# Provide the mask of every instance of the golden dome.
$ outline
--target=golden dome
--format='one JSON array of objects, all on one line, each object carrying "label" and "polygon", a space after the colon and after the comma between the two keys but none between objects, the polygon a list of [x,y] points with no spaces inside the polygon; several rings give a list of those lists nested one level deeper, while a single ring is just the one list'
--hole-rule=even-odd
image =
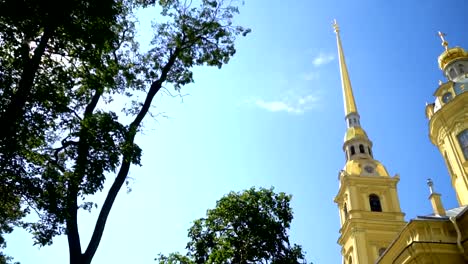
[{"label": "golden dome", "polygon": [[366,132],[360,127],[349,127],[346,132],[344,140],[346,142],[352,139],[357,138],[361,138],[368,139]]},{"label": "golden dome", "polygon": [[447,65],[454,61],[461,59],[468,59],[468,52],[462,48],[458,47],[453,47],[455,48],[449,48],[445,51],[438,57],[438,61],[440,69],[444,70]]}]

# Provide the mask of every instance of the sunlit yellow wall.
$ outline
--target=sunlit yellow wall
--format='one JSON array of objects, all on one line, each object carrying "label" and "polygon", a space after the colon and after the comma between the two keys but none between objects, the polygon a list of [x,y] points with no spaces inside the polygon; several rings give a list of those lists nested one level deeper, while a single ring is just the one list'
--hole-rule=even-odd
[{"label": "sunlit yellow wall", "polygon": [[[467,249],[468,243],[466,240],[468,235],[468,213],[464,213],[463,217],[458,218],[456,222],[461,233],[460,238],[456,231],[454,223],[448,219],[442,220],[412,220],[396,238],[389,249],[380,258],[377,263],[382,264],[406,264],[429,263],[459,264],[468,262],[468,253]],[[464,240],[463,250],[461,250],[457,241],[459,240],[461,244]]]},{"label": "sunlit yellow wall", "polygon": [[437,99],[443,105],[440,109],[430,116],[429,129],[430,138],[433,144],[437,146],[442,156],[446,163],[451,179],[452,184],[456,192],[458,201],[460,205],[468,205],[468,160],[465,159],[458,141],[457,136],[463,131],[468,128],[468,92],[463,93],[453,98],[453,100],[444,105],[441,100],[441,97],[445,91],[453,90],[452,85],[444,85],[440,87],[436,93]]},{"label": "sunlit yellow wall", "polygon": [[[340,189],[335,199],[335,201],[340,209],[340,217],[342,225],[338,242],[342,247],[342,254],[346,264],[350,263],[369,264],[374,264],[379,255],[379,250],[387,248],[404,226],[404,215],[401,211],[397,193],[396,186],[399,180],[398,176],[390,177],[383,166],[379,162],[374,160],[378,167],[380,166],[381,170],[376,170],[374,174],[366,175],[361,168],[364,166],[357,161],[349,161],[340,175]],[[381,202],[382,212],[372,212],[370,208],[369,199],[369,194],[375,194],[379,196]],[[348,209],[347,218],[344,212],[344,203]],[[369,162],[363,160],[364,163]]]}]

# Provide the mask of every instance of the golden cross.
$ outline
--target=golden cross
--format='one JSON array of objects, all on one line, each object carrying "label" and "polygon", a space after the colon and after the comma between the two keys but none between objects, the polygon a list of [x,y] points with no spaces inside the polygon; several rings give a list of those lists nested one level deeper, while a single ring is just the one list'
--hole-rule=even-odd
[{"label": "golden cross", "polygon": [[335,33],[338,33],[339,31],[339,27],[337,22],[336,19],[334,19],[333,24],[334,29]]},{"label": "golden cross", "polygon": [[444,46],[445,50],[448,50],[448,43],[445,38],[446,34],[439,31],[438,30],[438,35],[439,35],[442,41],[442,46]]}]

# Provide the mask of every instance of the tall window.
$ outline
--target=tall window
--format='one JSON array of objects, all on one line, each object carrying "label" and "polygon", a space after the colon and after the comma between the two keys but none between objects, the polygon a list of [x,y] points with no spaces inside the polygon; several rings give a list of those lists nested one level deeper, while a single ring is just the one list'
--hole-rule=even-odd
[{"label": "tall window", "polygon": [[350,147],[351,153],[351,155],[354,155],[355,154],[355,150],[354,146],[352,146]]},{"label": "tall window", "polygon": [[361,143],[359,146],[360,153],[365,153],[364,147]]},{"label": "tall window", "polygon": [[376,212],[382,212],[381,204],[380,201],[379,197],[375,194],[371,194],[370,196],[369,194],[369,200],[371,211]]},{"label": "tall window", "polygon": [[464,74],[465,73],[464,69],[464,65],[462,64],[457,65],[459,66],[459,70],[460,74]]},{"label": "tall window", "polygon": [[457,137],[460,145],[460,147],[463,153],[465,160],[468,160],[468,129],[466,129],[460,133]]},{"label": "tall window", "polygon": [[449,77],[452,79],[456,77],[456,74],[454,68],[451,68],[449,71]]}]

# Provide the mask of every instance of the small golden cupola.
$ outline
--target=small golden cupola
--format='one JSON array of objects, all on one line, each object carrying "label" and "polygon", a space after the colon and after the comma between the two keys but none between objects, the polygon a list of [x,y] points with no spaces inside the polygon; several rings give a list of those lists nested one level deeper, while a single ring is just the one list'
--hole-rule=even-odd
[{"label": "small golden cupola", "polygon": [[426,105],[426,117],[429,119],[438,111],[443,107],[449,103],[455,98],[468,90],[468,51],[460,47],[455,47],[449,48],[448,42],[445,38],[445,34],[441,32],[437,32],[442,41],[442,45],[445,49],[438,58],[438,64],[444,75],[448,81],[446,82],[439,81],[439,85],[434,94],[436,98],[434,103]]},{"label": "small golden cupola", "polygon": [[455,82],[468,78],[468,53],[464,48],[458,47],[449,48],[447,40],[445,38],[445,34],[439,31],[438,33],[442,40],[442,46],[444,46],[445,50],[438,58],[438,63],[440,68],[444,73],[448,80]]}]

